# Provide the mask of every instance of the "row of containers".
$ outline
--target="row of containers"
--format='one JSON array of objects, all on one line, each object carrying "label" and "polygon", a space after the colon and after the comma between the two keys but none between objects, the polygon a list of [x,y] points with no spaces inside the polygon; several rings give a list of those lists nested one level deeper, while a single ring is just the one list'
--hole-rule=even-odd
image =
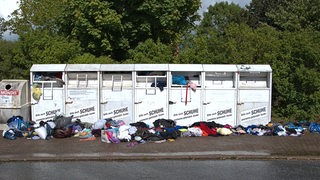
[{"label": "row of containers", "polygon": [[[34,64],[30,70],[30,79],[29,90],[31,110],[31,120],[37,122],[49,120],[59,113],[68,116],[72,115],[74,120],[79,119],[83,122],[93,123],[100,119],[110,118],[114,120],[122,120],[127,124],[139,122],[151,123],[158,119],[170,119],[175,121],[177,125],[187,126],[200,121],[215,121],[216,123],[247,126],[253,124],[267,124],[271,119],[272,68],[268,65],[238,65],[194,64]],[[2,103],[17,96],[21,99],[19,93],[6,93],[1,91],[12,91],[10,83],[4,82],[1,87],[0,93],[10,97],[2,97]]]}]

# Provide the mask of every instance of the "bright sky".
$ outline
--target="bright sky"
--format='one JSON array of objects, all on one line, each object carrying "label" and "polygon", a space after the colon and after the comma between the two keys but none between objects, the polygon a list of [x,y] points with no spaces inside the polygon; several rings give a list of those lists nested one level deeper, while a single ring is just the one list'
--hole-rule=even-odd
[{"label": "bright sky", "polygon": [[18,8],[19,4],[19,0],[0,0],[0,16],[6,19],[8,19],[7,17],[15,10]]},{"label": "bright sky", "polygon": [[214,5],[216,3],[227,1],[228,3],[232,3],[232,2],[236,4],[238,4],[242,7],[244,7],[244,6],[249,4],[252,1],[250,0],[202,0],[202,4],[200,10],[199,9],[199,13],[201,16],[203,12],[207,10],[207,9],[210,5]]}]

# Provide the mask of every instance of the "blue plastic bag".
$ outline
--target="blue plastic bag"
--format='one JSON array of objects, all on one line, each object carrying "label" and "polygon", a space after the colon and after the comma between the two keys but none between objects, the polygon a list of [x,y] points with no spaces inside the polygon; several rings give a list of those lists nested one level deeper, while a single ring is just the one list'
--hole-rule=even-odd
[{"label": "blue plastic bag", "polygon": [[174,84],[183,85],[187,85],[187,82],[184,76],[180,75],[176,75],[172,77],[172,83]]},{"label": "blue plastic bag", "polygon": [[309,131],[311,132],[315,132],[320,133],[320,124],[314,123],[316,122],[311,122],[309,126]]},{"label": "blue plastic bag", "polygon": [[12,129],[20,131],[26,131],[28,127],[27,123],[24,121],[23,117],[19,116],[15,116],[11,117],[9,120],[8,118],[7,124],[10,129]]}]

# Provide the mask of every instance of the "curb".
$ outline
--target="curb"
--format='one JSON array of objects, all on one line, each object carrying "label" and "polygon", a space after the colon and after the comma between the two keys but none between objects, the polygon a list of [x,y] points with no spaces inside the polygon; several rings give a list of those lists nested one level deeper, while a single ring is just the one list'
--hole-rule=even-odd
[{"label": "curb", "polygon": [[68,161],[145,161],[168,160],[258,160],[262,161],[267,160],[313,160],[320,161],[320,156],[291,156],[271,155],[267,153],[258,153],[250,154],[247,152],[238,151],[240,152],[230,151],[215,151],[207,152],[187,152],[165,153],[103,153],[83,154],[79,153],[71,154],[59,154],[39,153],[19,155],[0,155],[0,162],[15,162],[38,161],[47,161],[51,162]]}]

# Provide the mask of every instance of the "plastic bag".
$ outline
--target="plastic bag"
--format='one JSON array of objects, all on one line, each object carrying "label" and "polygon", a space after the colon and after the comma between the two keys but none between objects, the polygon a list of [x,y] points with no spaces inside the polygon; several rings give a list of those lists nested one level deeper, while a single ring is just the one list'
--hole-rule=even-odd
[{"label": "plastic bag", "polygon": [[44,126],[40,126],[40,127],[35,129],[35,131],[37,134],[41,139],[46,139],[47,135],[47,130]]},{"label": "plastic bag", "polygon": [[7,139],[13,140],[17,139],[16,138],[15,134],[13,130],[6,130],[8,131],[3,131],[3,137]]},{"label": "plastic bag", "polygon": [[311,122],[309,126],[309,131],[311,132],[315,132],[320,133],[320,124],[314,123],[316,122]]},{"label": "plastic bag", "polygon": [[92,127],[92,129],[104,129],[105,128],[106,120],[104,119],[100,120],[99,120],[94,123]]},{"label": "plastic bag", "polygon": [[12,117],[7,120],[7,124],[10,129],[12,129],[20,131],[26,131],[28,127],[28,126],[25,122],[23,118],[24,117],[18,116],[14,116]]},{"label": "plastic bag", "polygon": [[184,76],[178,75],[174,76],[172,78],[172,83],[174,84],[183,85],[187,85],[187,82]]},{"label": "plastic bag", "polygon": [[66,117],[59,115],[60,116],[55,116],[53,120],[53,121],[55,124],[56,125],[55,128],[64,128],[68,125],[72,123],[72,120],[73,116],[67,117]]}]

